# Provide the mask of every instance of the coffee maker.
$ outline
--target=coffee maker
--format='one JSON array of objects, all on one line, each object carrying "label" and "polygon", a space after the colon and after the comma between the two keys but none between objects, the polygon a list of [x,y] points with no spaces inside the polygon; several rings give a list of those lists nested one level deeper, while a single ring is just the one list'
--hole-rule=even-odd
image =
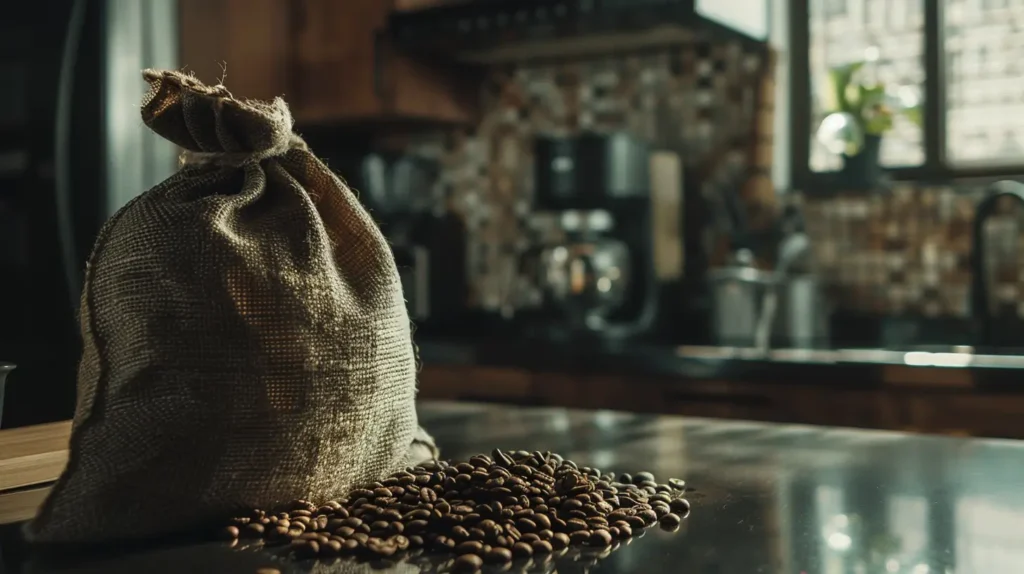
[{"label": "coffee maker", "polygon": [[535,186],[533,226],[536,233],[532,247],[523,257],[524,272],[539,290],[539,300],[532,310],[521,312],[521,318],[529,333],[557,339],[599,338],[604,339],[623,339],[645,334],[652,326],[657,312],[658,284],[654,271],[649,166],[651,152],[647,144],[625,133],[587,133],[571,137],[539,137],[534,141]]}]

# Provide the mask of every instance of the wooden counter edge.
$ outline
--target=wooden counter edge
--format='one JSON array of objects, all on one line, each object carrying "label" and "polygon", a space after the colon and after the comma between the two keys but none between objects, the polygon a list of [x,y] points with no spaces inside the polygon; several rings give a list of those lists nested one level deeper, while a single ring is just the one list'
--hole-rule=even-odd
[{"label": "wooden counter edge", "polygon": [[58,422],[12,429],[0,430],[0,492],[55,481],[67,463],[68,449],[72,421],[60,421]]},{"label": "wooden counter edge", "polygon": [[32,488],[5,492],[0,492],[0,526],[29,520],[34,517],[53,486],[47,485]]}]

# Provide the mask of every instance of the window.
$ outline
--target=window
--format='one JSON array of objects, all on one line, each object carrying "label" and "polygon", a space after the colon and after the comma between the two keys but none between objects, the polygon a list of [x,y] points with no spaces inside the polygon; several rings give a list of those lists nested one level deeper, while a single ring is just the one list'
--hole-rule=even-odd
[{"label": "window", "polygon": [[1016,0],[945,0],[943,33],[944,37],[946,85],[946,155],[951,166],[988,165],[1019,165],[1024,162],[1024,32],[1024,2]]},{"label": "window", "polygon": [[831,111],[829,71],[853,63],[861,66],[857,73],[870,84],[876,81],[886,86],[885,102],[917,102],[921,106],[915,116],[895,114],[891,130],[884,133],[878,161],[897,179],[943,181],[963,176],[1024,174],[1024,46],[1024,0],[792,0],[790,28],[793,149],[792,168],[796,186],[813,186],[824,173],[837,171],[844,161],[814,136],[823,118]]}]

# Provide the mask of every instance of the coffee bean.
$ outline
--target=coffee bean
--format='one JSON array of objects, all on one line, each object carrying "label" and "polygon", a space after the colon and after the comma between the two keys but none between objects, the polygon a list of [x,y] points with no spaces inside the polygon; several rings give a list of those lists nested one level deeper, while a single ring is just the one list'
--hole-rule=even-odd
[{"label": "coffee bean", "polygon": [[512,548],[512,552],[513,556],[520,558],[527,558],[533,555],[534,551],[531,545],[527,543],[523,542],[519,542],[514,544]]},{"label": "coffee bean", "polygon": [[487,563],[500,564],[510,562],[513,557],[512,552],[506,548],[493,548],[485,554],[484,559]]},{"label": "coffee bean", "polygon": [[515,465],[515,461],[508,455],[499,449],[495,449],[492,454],[495,464],[508,468],[510,468]]},{"label": "coffee bean", "polygon": [[534,469],[526,465],[522,464],[518,464],[511,468],[511,472],[517,475],[529,478],[534,474]]},{"label": "coffee bean", "polygon": [[554,550],[553,546],[550,542],[542,540],[538,540],[531,543],[531,548],[535,554],[550,554]]},{"label": "coffee bean", "polygon": [[578,518],[574,518],[566,521],[566,530],[570,532],[575,532],[585,530],[588,528],[586,522]]},{"label": "coffee bean", "polygon": [[590,546],[605,547],[610,546],[613,540],[613,537],[609,531],[604,529],[599,529],[591,531],[589,542]]},{"label": "coffee bean", "polygon": [[564,500],[560,507],[563,510],[567,511],[578,510],[583,507],[583,503],[575,498]]},{"label": "coffee bean", "polygon": [[469,574],[477,572],[483,567],[483,560],[478,556],[471,554],[465,554],[457,558],[452,565],[451,570],[454,573],[465,574]]},{"label": "coffee bean", "polygon": [[550,541],[552,546],[556,550],[561,550],[565,548],[569,545],[571,541],[569,536],[565,533],[561,532],[556,532],[558,533],[554,533]]},{"label": "coffee bean", "polygon": [[655,478],[652,473],[646,472],[640,472],[633,475],[633,484],[639,484],[646,481],[653,482]]},{"label": "coffee bean", "polygon": [[671,513],[665,515],[660,519],[659,524],[661,527],[669,529],[674,529],[679,527],[681,523],[681,516]]},{"label": "coffee bean", "polygon": [[591,532],[586,530],[581,530],[573,532],[569,535],[570,544],[581,545],[586,543],[590,540]]},{"label": "coffee bean", "polygon": [[473,540],[467,540],[460,543],[455,547],[455,552],[458,554],[478,554],[482,551],[483,545],[481,542]]},{"label": "coffee bean", "polygon": [[636,515],[643,520],[646,527],[656,522],[658,518],[656,513],[652,510],[646,509],[648,510],[642,510]]},{"label": "coffee bean", "polygon": [[672,511],[681,515],[686,515],[690,510],[690,503],[687,499],[681,498],[671,500],[670,507]]}]

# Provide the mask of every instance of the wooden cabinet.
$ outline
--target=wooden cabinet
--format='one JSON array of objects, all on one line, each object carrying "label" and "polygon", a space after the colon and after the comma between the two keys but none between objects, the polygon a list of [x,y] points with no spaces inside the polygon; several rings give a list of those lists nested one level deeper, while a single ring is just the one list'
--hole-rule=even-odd
[{"label": "wooden cabinet", "polygon": [[435,7],[446,4],[452,4],[461,0],[394,0],[394,9],[400,11],[407,11],[418,10]]},{"label": "wooden cabinet", "polygon": [[[181,0],[181,62],[206,82],[218,82],[226,70],[225,85],[240,97],[265,99],[280,95],[286,98],[299,124],[419,120],[428,122],[467,123],[476,119],[478,74],[447,62],[430,62],[396,49],[385,34],[388,17],[397,6],[392,0]],[[422,8],[425,1],[397,0],[405,9]]]},{"label": "wooden cabinet", "polygon": [[183,68],[193,73],[204,82],[213,84],[223,82],[234,94],[247,99],[271,99],[278,96],[289,96],[291,91],[288,84],[290,47],[288,2],[281,0],[179,0],[180,61]]}]

